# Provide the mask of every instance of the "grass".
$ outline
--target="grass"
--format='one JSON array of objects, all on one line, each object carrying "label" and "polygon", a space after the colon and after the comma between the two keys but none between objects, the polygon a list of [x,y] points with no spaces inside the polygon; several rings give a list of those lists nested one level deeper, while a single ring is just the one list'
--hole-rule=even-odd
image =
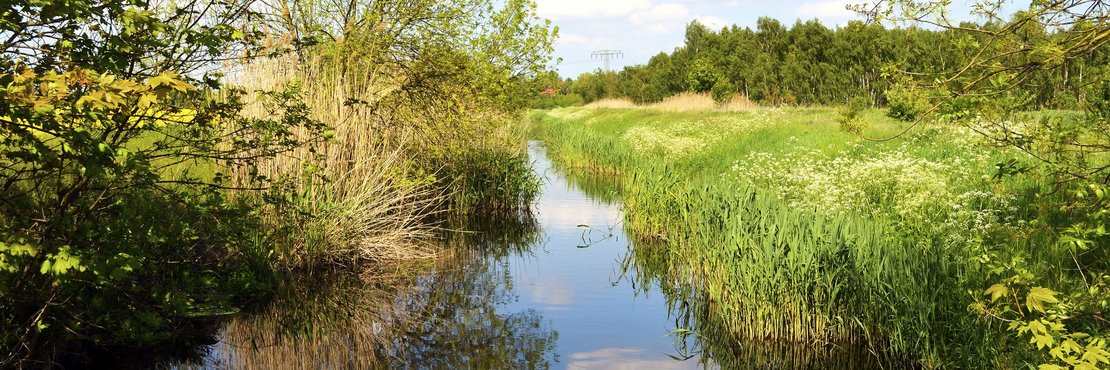
[{"label": "grass", "polygon": [[[371,86],[344,83],[324,66],[310,65],[298,72],[282,59],[259,60],[244,67],[239,83],[252,90],[271,91],[291,83],[298,84],[314,120],[325,123],[334,134],[329,140],[307,145],[258,164],[256,173],[276,181],[293,195],[286,201],[268,210],[266,218],[275,230],[281,230],[277,247],[279,264],[289,267],[303,267],[321,265],[351,266],[366,262],[381,262],[428,257],[435,253],[425,245],[433,230],[425,221],[446,196],[444,191],[434,188],[423,174],[410,171],[410,157],[398,143],[407,140],[403,131],[384,129],[386,122],[366,106],[347,104],[350,99],[368,99],[376,90]],[[265,115],[265,101],[259,100],[249,105],[244,115]],[[249,173],[236,173],[237,183],[249,183]],[[296,132],[299,140],[311,139],[307,131]]]},{"label": "grass", "polygon": [[[331,62],[310,60],[298,68],[285,59],[256,60],[238,70],[238,84],[253,91],[273,91],[294,83],[302,93],[312,119],[324,123],[333,136],[259,163],[256,169],[235,173],[237,183],[246,184],[253,175],[262,175],[287,189],[293,196],[266,211],[267,220],[278,233],[279,264],[292,268],[322,265],[352,266],[434,256],[436,250],[430,247],[436,220],[446,218],[442,213],[518,212],[527,209],[539,190],[539,180],[531,173],[524,150],[525,134],[508,114],[485,110],[466,111],[466,117],[441,116],[406,105],[390,78],[344,78]],[[248,116],[267,114],[265,101],[260,97],[243,112]],[[311,141],[313,133],[303,130],[296,132],[297,140]]]},{"label": "grass", "polygon": [[835,108],[768,108],[740,110],[674,111],[609,104],[532,113],[533,134],[545,141],[554,160],[575,173],[619,175],[627,229],[653,248],[664,248],[669,273],[703,290],[711,316],[738,342],[836,343],[869,348],[890,364],[913,362],[925,367],[1004,367],[1030,359],[1023,344],[982,320],[967,307],[993,277],[975,260],[982,244],[996,244],[1034,260],[1038,275],[1058,283],[1075,283],[1062,258],[1037,246],[1049,243],[1031,220],[1044,219],[1030,196],[1046,185],[1031,177],[993,179],[994,164],[1005,160],[1030,161],[1019,153],[985,146],[977,136],[962,129],[931,125],[910,128],[874,109],[863,112],[864,138],[897,138],[890,140],[865,140],[839,129]]}]

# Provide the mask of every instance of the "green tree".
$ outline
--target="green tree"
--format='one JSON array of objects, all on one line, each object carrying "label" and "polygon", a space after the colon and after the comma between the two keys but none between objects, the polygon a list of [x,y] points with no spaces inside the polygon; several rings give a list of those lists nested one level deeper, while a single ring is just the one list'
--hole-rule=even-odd
[{"label": "green tree", "polygon": [[[1093,369],[1110,365],[1107,337],[1110,327],[1101,314],[1106,309],[1107,279],[1110,275],[1108,239],[1107,184],[1110,179],[1110,166],[1106,159],[1110,152],[1109,121],[1102,115],[1088,92],[1106,85],[1109,75],[1081,78],[1071,74],[1075,64],[1106,54],[1110,37],[1110,17],[1100,1],[1033,2],[1028,8],[1007,18],[1000,12],[1002,1],[977,1],[977,14],[984,18],[982,25],[956,24],[949,19],[945,2],[888,1],[857,10],[869,13],[873,19],[917,23],[942,28],[952,36],[949,48],[963,54],[954,68],[916,71],[902,75],[918,91],[928,92],[934,118],[971,128],[997,145],[1011,147],[1029,154],[1043,165],[1036,171],[1048,179],[1053,192],[1070,193],[1070,197],[1052,198],[1046,206],[1056,208],[1054,230],[1047,243],[1037,246],[1040,252],[1066,257],[1072,266],[1070,272],[1055,277],[1041,272],[1057,266],[1048,261],[1024,259],[1024,254],[1006,245],[988,244],[972,251],[994,283],[980,288],[987,299],[978,298],[971,307],[988,320],[1003,322],[1022,339],[1028,338],[1031,348],[1042,352],[1039,369]],[[1087,96],[1085,117],[1077,119],[1040,113],[1033,117],[1024,111],[1040,109],[1051,103],[1051,85],[1067,86],[1080,92],[1075,96]],[[997,177],[1023,174],[1013,164],[1000,163]]]},{"label": "green tree", "polygon": [[686,77],[687,85],[690,91],[697,93],[704,93],[709,92],[721,77],[720,74],[707,58],[701,58],[694,61],[690,68]]},{"label": "green tree", "polygon": [[[259,98],[270,114],[249,119],[239,114],[247,92],[222,85],[214,63],[255,53],[250,3],[232,1],[193,1],[166,7],[139,0],[43,2],[18,0],[0,5],[0,33],[5,41],[0,46],[0,249],[0,341],[4,351],[0,366],[46,366],[55,352],[44,349],[56,341],[109,345],[124,342],[144,344],[166,339],[167,329],[203,312],[226,310],[229,296],[215,292],[217,273],[210,267],[235,263],[219,256],[245,253],[258,218],[229,192],[229,169],[251,167],[258,159],[282,153],[303,143],[292,136],[293,131],[322,132],[323,126],[309,119],[295,89],[266,94]],[[269,179],[255,177],[249,187],[259,189],[271,186]],[[219,221],[226,217],[240,220],[235,227]],[[254,278],[228,278],[247,285]]]}]

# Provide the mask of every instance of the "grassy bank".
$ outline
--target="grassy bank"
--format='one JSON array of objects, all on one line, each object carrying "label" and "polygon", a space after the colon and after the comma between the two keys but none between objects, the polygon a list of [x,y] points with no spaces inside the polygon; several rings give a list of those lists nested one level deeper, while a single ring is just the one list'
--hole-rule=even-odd
[{"label": "grassy bank", "polygon": [[1042,246],[1054,244],[1052,226],[1067,225],[1067,215],[1047,209],[1062,196],[1033,176],[1007,176],[998,162],[1020,167],[1030,164],[1022,154],[985,145],[975,134],[958,128],[923,125],[898,136],[909,127],[877,110],[863,111],[864,138],[897,138],[874,142],[840,130],[836,108],[757,108],[735,111],[666,111],[659,109],[585,107],[536,112],[531,116],[534,134],[546,142],[554,160],[576,172],[620,175],[628,229],[653,248],[664,248],[670,274],[704,290],[709,312],[740,343],[758,341],[863,345],[891,363],[918,363],[927,367],[1001,367],[1043,361],[1037,349],[968,307],[980,301],[983,290],[1010,272],[986,260],[1013,258],[1044,286],[1083,286],[1068,254]]}]

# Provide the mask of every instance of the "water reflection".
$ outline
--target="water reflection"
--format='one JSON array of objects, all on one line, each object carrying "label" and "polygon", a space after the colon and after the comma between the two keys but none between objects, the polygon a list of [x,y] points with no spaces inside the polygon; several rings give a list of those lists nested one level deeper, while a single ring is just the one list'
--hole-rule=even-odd
[{"label": "water reflection", "polygon": [[725,315],[703,296],[695,274],[669,259],[668,249],[649,240],[637,241],[634,249],[622,229],[617,187],[612,178],[566,175],[548,161],[541,145],[531,143],[529,150],[535,160],[534,169],[548,177],[534,213],[496,219],[451,219],[451,228],[468,230],[444,234],[444,258],[414,266],[394,266],[396,271],[376,271],[361,279],[345,274],[307,276],[285,288],[269,310],[231,320],[220,332],[218,343],[204,348],[204,354],[191,363],[178,363],[169,367],[219,369],[226,368],[275,369],[328,368],[442,368],[517,369],[546,368],[597,369],[775,368],[780,369],[831,368],[855,369],[876,367],[865,348],[822,343],[770,343],[738,337],[739,330],[726,325]]},{"label": "water reflection", "polygon": [[637,247],[632,249],[623,264],[622,277],[638,282],[634,285],[645,287],[650,286],[658,287],[666,297],[669,313],[675,325],[674,341],[677,358],[694,360],[707,367],[718,367],[730,369],[866,369],[899,368],[893,364],[881,364],[873,354],[876,350],[863,343],[819,343],[765,340],[741,337],[742,328],[729,328],[726,315],[707,298],[694,272],[685,270],[685,264],[671,263],[664,245],[657,240],[636,240]]},{"label": "water reflection", "polygon": [[285,287],[273,306],[257,314],[233,319],[223,329],[220,342],[208,348],[208,355],[194,363],[177,364],[176,368],[220,369],[224,368],[277,369],[328,368],[365,369],[386,367],[398,368],[549,368],[553,362],[557,334],[539,311],[533,309],[505,310],[500,307],[518,299],[512,290],[511,277],[502,259],[487,256],[519,255],[525,246],[535,242],[536,229],[534,219],[498,220],[504,232],[457,233],[447,239],[447,249],[451,254],[426,266],[402,267],[395,271],[375,271],[373,280],[358,279],[344,273],[312,275]]}]

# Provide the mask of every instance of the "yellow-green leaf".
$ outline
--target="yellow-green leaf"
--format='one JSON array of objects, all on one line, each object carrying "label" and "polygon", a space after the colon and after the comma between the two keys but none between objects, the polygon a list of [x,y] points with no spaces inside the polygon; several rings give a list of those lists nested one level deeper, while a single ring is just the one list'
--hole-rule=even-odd
[{"label": "yellow-green leaf", "polygon": [[1054,303],[1059,302],[1055,296],[1055,292],[1049,289],[1041,287],[1033,287],[1027,296],[1026,301],[1026,306],[1041,312],[1045,312],[1044,305],[1046,303]]},{"label": "yellow-green leaf", "polygon": [[1082,357],[1083,360],[1093,363],[1103,363],[1110,364],[1110,354],[1105,349],[1098,347],[1088,346],[1087,350]]},{"label": "yellow-green leaf", "polygon": [[152,105],[157,102],[157,95],[150,93],[145,93],[140,96],[139,101],[139,109],[147,109]]},{"label": "yellow-green leaf", "polygon": [[1038,349],[1049,347],[1053,345],[1055,341],[1050,335],[1037,335],[1035,334],[1030,342],[1036,344]]},{"label": "yellow-green leaf", "polygon": [[992,302],[996,301],[1000,298],[1005,295],[1009,292],[1008,288],[1004,285],[1000,284],[995,284],[985,290],[984,295],[990,295]]}]

